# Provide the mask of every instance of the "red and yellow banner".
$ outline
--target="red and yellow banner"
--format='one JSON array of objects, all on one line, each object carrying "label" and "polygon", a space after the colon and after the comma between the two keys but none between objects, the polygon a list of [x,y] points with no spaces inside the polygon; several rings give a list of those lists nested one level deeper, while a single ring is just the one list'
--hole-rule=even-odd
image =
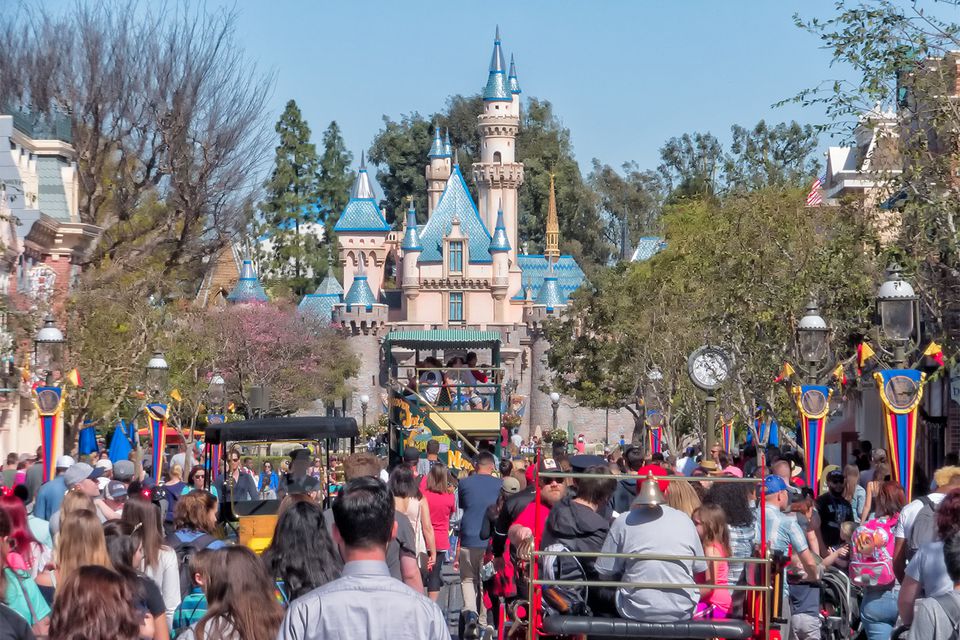
[{"label": "red and yellow banner", "polygon": [[894,477],[904,489],[908,503],[912,499],[912,480],[915,458],[917,427],[917,411],[921,400],[926,375],[922,372],[914,369],[890,369],[874,373],[877,382],[883,407],[884,423],[887,437],[889,456]]},{"label": "red and yellow banner", "polygon": [[658,453],[662,453],[663,449],[663,427],[650,427],[648,438],[649,436],[648,449],[650,454]]},{"label": "red and yellow banner", "polygon": [[816,496],[819,491],[819,480],[823,469],[824,453],[824,443],[826,431],[826,419],[829,412],[829,402],[833,390],[823,385],[801,385],[793,389],[795,401],[801,416],[800,429],[803,439],[805,469],[807,486],[811,488]]},{"label": "red and yellow banner", "polygon": [[734,430],[733,425],[733,419],[728,422],[721,421],[721,438],[723,450],[727,453],[732,453],[733,446],[735,442]]},{"label": "red and yellow banner", "polygon": [[168,416],[168,406],[160,403],[154,403],[146,405],[145,410],[149,425],[152,448],[152,472],[154,480],[159,483],[162,478],[162,470],[164,459],[164,452],[166,444],[166,424]]},{"label": "red and yellow banner", "polygon": [[57,457],[63,452],[63,445],[62,440],[63,428],[61,423],[63,406],[65,398],[62,388],[54,386],[37,386],[34,390],[34,404],[39,416],[39,422],[41,439],[43,472],[43,483],[51,480],[55,475],[55,466]]}]

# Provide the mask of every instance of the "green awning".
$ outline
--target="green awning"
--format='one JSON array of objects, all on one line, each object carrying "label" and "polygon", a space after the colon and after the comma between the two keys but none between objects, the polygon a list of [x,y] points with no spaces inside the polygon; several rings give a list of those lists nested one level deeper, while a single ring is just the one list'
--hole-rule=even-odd
[{"label": "green awning", "polygon": [[501,334],[496,331],[486,331],[463,329],[438,329],[431,330],[391,331],[384,339],[384,347],[389,350],[390,346],[396,346],[413,349],[425,349],[451,347],[476,348],[492,348],[501,344]]}]

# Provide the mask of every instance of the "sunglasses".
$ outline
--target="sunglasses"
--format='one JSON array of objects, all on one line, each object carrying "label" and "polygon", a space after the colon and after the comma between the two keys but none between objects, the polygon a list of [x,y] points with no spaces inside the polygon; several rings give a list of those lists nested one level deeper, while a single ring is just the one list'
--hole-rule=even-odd
[{"label": "sunglasses", "polygon": [[545,477],[541,479],[541,485],[548,486],[552,484],[563,484],[563,478],[549,477]]}]

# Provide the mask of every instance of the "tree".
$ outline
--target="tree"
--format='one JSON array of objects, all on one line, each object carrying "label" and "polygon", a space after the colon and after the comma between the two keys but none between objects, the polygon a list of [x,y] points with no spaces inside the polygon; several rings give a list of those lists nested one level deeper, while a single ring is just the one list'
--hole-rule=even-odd
[{"label": "tree", "polygon": [[324,236],[328,256],[335,242],[334,227],[349,199],[349,193],[356,175],[351,168],[353,156],[346,148],[339,126],[336,121],[332,121],[323,134],[324,151],[319,161],[318,197],[324,222]]},{"label": "tree", "polygon": [[297,295],[303,295],[324,272],[324,264],[319,259],[321,211],[321,199],[319,180],[320,164],[313,144],[309,142],[310,130],[295,102],[290,100],[275,127],[280,139],[277,147],[273,172],[266,184],[267,197],[260,207],[263,218],[263,230],[269,236],[270,249],[262,261],[264,276],[272,280],[286,281]]},{"label": "tree", "polygon": [[674,201],[680,198],[711,196],[718,191],[719,170],[722,163],[722,147],[716,137],[709,133],[694,132],[693,134],[685,133],[679,137],[670,138],[660,149],[661,163],[658,170],[664,178],[671,192],[670,199]]},{"label": "tree", "polygon": [[628,261],[640,237],[655,232],[663,197],[662,177],[654,171],[640,171],[636,163],[624,163],[622,176],[611,166],[602,164],[595,158],[589,182],[597,194],[605,222],[605,236],[608,243],[616,247],[619,260]]},{"label": "tree", "polygon": [[749,130],[736,124],[732,128],[732,144],[723,161],[725,188],[730,189],[759,189],[765,187],[799,187],[807,185],[820,173],[821,164],[816,155],[818,143],[817,131],[810,124],[801,126],[796,122],[780,123],[770,127],[762,120]]},{"label": "tree", "polygon": [[402,116],[399,123],[383,116],[384,127],[375,137],[369,150],[369,159],[380,167],[377,172],[377,181],[385,194],[381,204],[386,210],[387,222],[396,226],[409,206],[408,198],[412,197],[421,221],[425,221],[427,208],[424,168],[432,138],[432,129],[428,121],[417,113]]}]

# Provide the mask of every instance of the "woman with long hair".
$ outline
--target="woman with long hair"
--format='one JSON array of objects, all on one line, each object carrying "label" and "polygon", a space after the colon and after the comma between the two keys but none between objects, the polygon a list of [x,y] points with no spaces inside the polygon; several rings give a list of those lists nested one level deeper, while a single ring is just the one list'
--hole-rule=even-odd
[{"label": "woman with long hair", "polygon": [[57,582],[61,583],[80,567],[87,565],[97,565],[112,569],[112,564],[107,551],[102,526],[97,515],[92,510],[81,510],[74,513],[64,521],[62,530],[57,542],[55,552]]},{"label": "woman with long hair", "polygon": [[203,490],[196,490],[181,497],[177,504],[174,516],[174,533],[168,537],[168,543],[175,548],[181,544],[190,544],[205,536],[205,543],[198,547],[216,549],[224,547],[223,540],[216,539],[214,535],[217,522],[217,500],[211,493]]},{"label": "woman with long hair", "polygon": [[36,539],[30,530],[27,511],[22,500],[12,494],[0,496],[0,510],[5,511],[9,519],[11,527],[10,536],[13,548],[6,558],[7,565],[15,570],[27,572],[35,580],[46,572],[47,565],[52,559],[52,551]]},{"label": "woman with long hair", "polygon": [[279,516],[270,546],[263,552],[262,559],[267,570],[275,582],[285,604],[339,577],[343,564],[335,544],[325,525],[321,507],[312,501],[297,501],[291,503]]},{"label": "woman with long hair", "polygon": [[854,583],[863,588],[863,597],[860,608],[861,618],[868,640],[885,640],[890,637],[898,616],[897,601],[897,583],[893,568],[895,541],[893,531],[897,524],[900,512],[906,503],[904,490],[898,482],[879,480],[880,484],[874,499],[875,517],[865,522],[855,530],[851,542],[849,572]]},{"label": "woman with long hair", "polygon": [[88,496],[76,488],[72,488],[66,492],[58,512],[54,513],[50,521],[50,528],[55,544],[58,535],[63,526],[64,521],[70,517],[72,513],[82,510],[88,510],[95,513],[99,513],[93,499]]},{"label": "woman with long hair", "polygon": [[138,527],[141,540],[143,561],[136,568],[141,571],[156,584],[162,594],[168,625],[172,624],[172,616],[181,600],[181,590],[178,559],[175,550],[164,543],[159,507],[137,495],[129,498],[122,512],[121,520],[134,527]]},{"label": "woman with long hair", "polygon": [[30,625],[34,633],[41,636],[46,635],[50,620],[50,608],[37,586],[27,573],[7,567],[5,559],[10,554],[13,543],[11,522],[5,510],[0,509],[0,604],[12,610]]},{"label": "woman with long hair", "polygon": [[279,485],[279,478],[273,468],[273,463],[267,460],[262,463],[262,469],[257,479],[257,485],[263,499],[275,499]]},{"label": "woman with long hair", "polygon": [[437,462],[426,476],[423,494],[424,499],[428,506],[431,524],[434,534],[436,550],[436,560],[427,577],[427,591],[430,598],[436,601],[442,586],[441,569],[445,559],[450,550],[449,531],[449,525],[451,516],[455,510],[455,498],[449,478],[448,468],[444,464]]},{"label": "woman with long hair", "polygon": [[[752,489],[750,485],[738,483],[719,482],[714,484],[705,496],[704,504],[710,503],[719,506],[723,511],[726,518],[731,556],[739,558],[750,558],[753,552],[755,512],[750,506],[749,502]],[[739,583],[745,564],[734,562],[729,565],[728,583],[734,585]]]},{"label": "woman with long hair", "polygon": [[[724,588],[729,585],[729,564],[723,560],[708,560],[704,585],[708,588],[701,589],[699,602],[694,618],[726,619],[729,615],[732,605],[732,595],[730,589]],[[705,503],[693,512],[692,518],[702,542],[705,557],[723,558],[730,556],[730,545],[726,519],[723,509],[715,504]]]},{"label": "woman with long hair", "polygon": [[866,490],[859,485],[860,473],[859,467],[852,464],[846,466],[843,471],[844,475],[844,487],[843,496],[850,504],[853,510],[853,515],[855,523],[859,524],[861,522],[866,501]]},{"label": "woman with long hair", "polygon": [[156,640],[169,640],[169,626],[167,622],[165,606],[159,589],[153,581],[135,569],[143,560],[142,526],[135,527],[127,522],[115,520],[104,524],[104,533],[106,545],[114,570],[128,582],[133,596],[131,603],[137,610],[144,612],[144,618],[141,624],[141,637]]},{"label": "woman with long hair", "polygon": [[101,566],[89,565],[81,567],[62,582],[58,591],[50,628],[49,640],[138,640],[140,636],[140,617],[131,604],[132,599],[129,584],[113,571]]},{"label": "woman with long hair", "polygon": [[[186,484],[182,487],[181,495],[186,495],[196,491],[206,491],[205,482],[207,474],[207,470],[203,466],[197,465],[192,468],[188,475]],[[216,486],[211,481],[209,491],[214,498],[218,500],[219,496]]]},{"label": "woman with long hair", "polygon": [[701,499],[696,490],[689,481],[681,480],[682,481],[671,482],[666,493],[666,497],[668,506],[683,512],[690,517],[697,508],[701,506]]},{"label": "woman with long hair", "polygon": [[238,546],[223,549],[214,553],[210,563],[208,579],[204,587],[207,598],[207,611],[203,617],[179,636],[177,640],[275,640],[283,617],[283,611],[274,594],[274,585],[259,558],[247,548]]},{"label": "woman with long hair", "polygon": [[422,572],[428,572],[432,570],[437,558],[436,542],[430,515],[429,506],[420,491],[415,474],[411,466],[404,464],[396,467],[390,475],[388,485],[394,497],[395,509],[406,516],[413,527],[415,532],[419,566]]}]

